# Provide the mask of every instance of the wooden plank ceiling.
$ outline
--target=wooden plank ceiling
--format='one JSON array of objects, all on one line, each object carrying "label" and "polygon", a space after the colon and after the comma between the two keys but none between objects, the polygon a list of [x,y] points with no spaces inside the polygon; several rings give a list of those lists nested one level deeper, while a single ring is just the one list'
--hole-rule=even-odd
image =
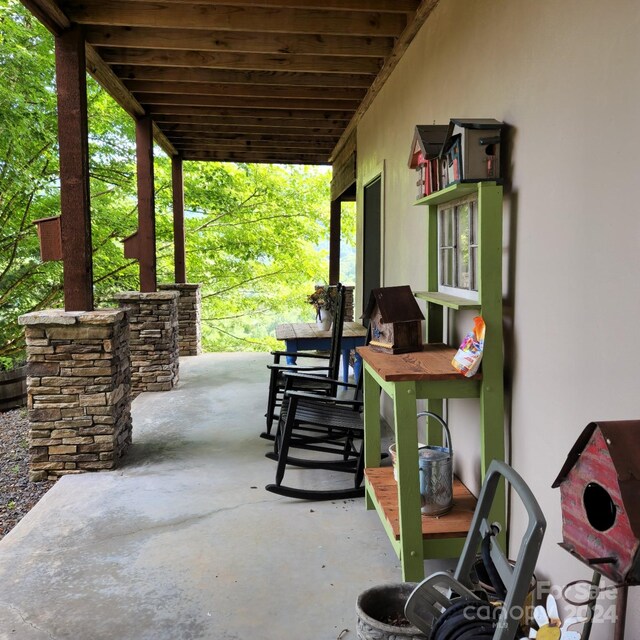
[{"label": "wooden plank ceiling", "polygon": [[204,0],[22,0],[54,33],[76,22],[86,30],[88,69],[131,115],[150,114],[154,120],[156,141],[170,154],[180,153],[185,160],[326,164],[353,129],[359,117],[438,0],[427,0]]}]

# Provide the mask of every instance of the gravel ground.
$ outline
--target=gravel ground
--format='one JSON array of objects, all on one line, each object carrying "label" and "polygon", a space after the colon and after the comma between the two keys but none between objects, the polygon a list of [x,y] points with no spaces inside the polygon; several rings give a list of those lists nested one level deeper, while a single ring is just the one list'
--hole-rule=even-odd
[{"label": "gravel ground", "polygon": [[28,423],[25,409],[19,409],[0,413],[0,539],[14,527],[38,501],[54,483],[49,481],[34,483],[28,481]]}]

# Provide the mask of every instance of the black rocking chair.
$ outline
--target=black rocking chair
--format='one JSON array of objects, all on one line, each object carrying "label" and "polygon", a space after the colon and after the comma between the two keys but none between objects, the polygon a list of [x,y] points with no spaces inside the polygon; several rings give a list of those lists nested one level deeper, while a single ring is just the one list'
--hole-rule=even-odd
[{"label": "black rocking chair", "polygon": [[[341,345],[344,322],[344,309],[345,305],[344,290],[339,282],[337,288],[336,308],[334,313],[330,351],[328,355],[312,352],[297,352],[273,351],[274,363],[267,366],[270,370],[270,377],[266,418],[266,431],[260,434],[263,438],[273,440],[272,429],[273,421],[279,418],[278,411],[281,407],[285,386],[285,374],[289,372],[303,372],[308,374],[296,382],[296,388],[335,396],[339,384],[338,378],[341,356]],[[281,358],[288,356],[317,359],[325,361],[316,365],[291,365],[281,364]]]},{"label": "black rocking chair", "polygon": [[[306,375],[289,373],[273,451],[265,455],[277,461],[275,484],[266,485],[266,490],[287,497],[316,500],[329,500],[360,497],[364,495],[363,479],[364,473],[364,454],[362,444],[356,445],[357,440],[362,440],[364,433],[362,417],[361,383],[346,385],[354,390],[352,399],[338,398],[305,391],[289,390]],[[290,487],[282,484],[287,465],[316,469],[334,470],[354,474],[353,487],[333,490],[313,490]],[[288,452],[293,448],[336,455],[330,460],[325,460],[291,457]]]}]

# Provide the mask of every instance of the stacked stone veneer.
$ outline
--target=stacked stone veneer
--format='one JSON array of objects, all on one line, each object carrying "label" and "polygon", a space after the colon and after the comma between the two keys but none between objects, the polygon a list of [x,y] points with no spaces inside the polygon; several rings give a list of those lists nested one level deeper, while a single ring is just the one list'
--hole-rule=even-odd
[{"label": "stacked stone veneer", "polygon": [[163,291],[178,291],[180,295],[178,299],[178,335],[179,351],[181,356],[191,356],[200,355],[202,351],[201,344],[201,284],[186,284],[172,283],[159,285],[159,289]]},{"label": "stacked stone veneer", "polygon": [[180,295],[178,291],[124,292],[113,296],[122,307],[128,309],[130,333],[131,381],[132,397],[146,391],[167,391],[172,389],[178,381],[179,369],[178,328],[177,301]]},{"label": "stacked stone veneer", "polygon": [[25,328],[28,362],[28,405],[30,452],[30,480],[35,481],[57,478],[64,475],[113,468],[131,442],[132,425],[130,407],[129,329],[125,310],[113,309],[89,312],[40,311],[20,316],[19,321]]},{"label": "stacked stone veneer", "polygon": [[344,318],[345,321],[352,322],[354,321],[354,286],[350,285],[345,285],[344,288],[345,305]]}]

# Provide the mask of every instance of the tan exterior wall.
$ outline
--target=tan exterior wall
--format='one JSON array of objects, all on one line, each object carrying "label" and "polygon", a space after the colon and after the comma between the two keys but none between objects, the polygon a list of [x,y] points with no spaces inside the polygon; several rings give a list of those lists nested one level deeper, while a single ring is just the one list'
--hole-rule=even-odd
[{"label": "tan exterior wall", "polygon": [[[578,434],[589,421],[639,418],[640,377],[634,338],[640,317],[640,214],[635,200],[640,166],[640,4],[635,0],[607,2],[580,0],[442,0],[358,126],[359,224],[362,229],[362,185],[384,167],[383,285],[410,284],[415,290],[426,289],[424,249],[425,212],[414,206],[415,174],[406,167],[414,124],[447,123],[450,117],[493,117],[512,125],[510,162],[513,188],[505,197],[505,301],[509,396],[507,425],[512,437],[510,461],[532,487],[550,523],[539,563],[539,577],[561,585],[578,578],[590,577],[590,571],[555,545],[561,538],[559,491],[549,488]],[[457,467],[470,487],[477,489],[477,405],[471,401],[450,402],[450,418],[457,450]],[[639,594],[631,589],[627,638],[640,638]],[[523,512],[515,508],[510,521],[515,541],[523,533]],[[612,638],[612,625],[594,627],[593,639]]]}]

